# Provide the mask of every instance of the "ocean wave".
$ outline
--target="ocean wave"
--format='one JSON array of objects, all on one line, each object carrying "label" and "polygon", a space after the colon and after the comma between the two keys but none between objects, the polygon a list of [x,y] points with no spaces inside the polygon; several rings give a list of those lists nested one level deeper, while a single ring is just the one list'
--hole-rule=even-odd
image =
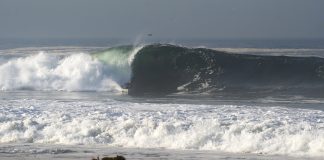
[{"label": "ocean wave", "polygon": [[[106,49],[100,48],[84,48],[85,52],[76,52],[83,49],[73,47],[61,48],[38,48],[16,49],[1,51],[8,53],[0,55],[0,90],[50,90],[73,91],[107,91],[120,92],[128,90],[129,94],[134,96],[151,95],[182,94],[206,94],[211,95],[223,92],[234,92],[239,93],[258,92],[274,94],[285,92],[300,95],[313,95],[322,96],[324,87],[324,59],[316,56],[307,57],[298,54],[305,52],[322,52],[321,49],[238,49],[225,49],[191,48],[166,44],[151,44],[139,46],[119,46]],[[273,55],[274,52],[287,54],[291,52],[298,52],[297,56]],[[39,52],[40,49],[44,49],[44,52]]]},{"label": "ocean wave", "polygon": [[244,93],[252,91],[273,92],[292,92],[300,94],[319,94],[324,87],[324,59],[319,57],[306,57],[278,56],[247,54],[238,54],[205,48],[189,48],[178,46],[163,44],[155,44],[143,47],[136,55],[132,65],[132,77],[130,84],[129,92],[131,95],[162,94],[177,93],[181,92],[190,93],[204,93],[235,92]]}]

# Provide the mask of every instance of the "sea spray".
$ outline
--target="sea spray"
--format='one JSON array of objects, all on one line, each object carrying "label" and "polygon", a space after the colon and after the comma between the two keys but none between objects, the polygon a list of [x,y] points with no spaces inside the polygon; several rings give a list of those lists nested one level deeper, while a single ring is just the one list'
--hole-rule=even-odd
[{"label": "sea spray", "polygon": [[47,53],[41,52],[37,54],[24,57],[11,59],[0,66],[0,86],[1,90],[15,90],[19,89],[42,90],[51,90],[74,91],[121,91],[122,89],[118,83],[119,77],[113,77],[117,74],[111,74],[105,65],[88,54],[82,53],[78,53],[62,57],[49,54]]}]

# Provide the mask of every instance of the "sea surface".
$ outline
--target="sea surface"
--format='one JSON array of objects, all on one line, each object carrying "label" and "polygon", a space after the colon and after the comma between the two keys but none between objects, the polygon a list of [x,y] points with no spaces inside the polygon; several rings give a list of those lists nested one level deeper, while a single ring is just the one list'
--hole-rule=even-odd
[{"label": "sea surface", "polygon": [[[245,40],[160,41],[131,43],[122,41],[113,40],[0,40],[0,159],[31,159],[63,159],[67,160],[80,159],[86,160],[95,157],[122,155],[128,159],[170,159],[174,160],[189,159],[248,159],[324,159],[324,95],[322,79],[324,48],[324,40]],[[225,55],[228,59],[218,62],[217,57]],[[243,67],[252,60],[257,66]],[[197,61],[200,55],[204,55],[201,61]],[[155,55],[152,63],[151,54]],[[272,57],[280,57],[273,60]],[[236,60],[232,61],[233,56]]]}]

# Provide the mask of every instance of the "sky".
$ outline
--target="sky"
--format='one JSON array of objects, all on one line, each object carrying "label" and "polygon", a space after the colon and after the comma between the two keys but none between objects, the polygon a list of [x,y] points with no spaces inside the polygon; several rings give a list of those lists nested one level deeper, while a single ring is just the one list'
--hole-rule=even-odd
[{"label": "sky", "polygon": [[0,38],[110,38],[132,38],[150,33],[157,39],[324,39],[324,0],[0,0]]}]

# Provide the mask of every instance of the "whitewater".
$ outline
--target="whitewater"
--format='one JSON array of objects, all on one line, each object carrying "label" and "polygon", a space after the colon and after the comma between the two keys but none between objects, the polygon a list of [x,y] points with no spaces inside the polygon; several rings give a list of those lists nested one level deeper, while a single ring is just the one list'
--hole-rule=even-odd
[{"label": "whitewater", "polygon": [[[132,64],[136,55],[144,46],[133,47],[129,46],[111,48],[99,47],[66,47],[43,47],[8,49],[0,50],[0,159],[20,158],[29,159],[89,159],[96,156],[122,154],[128,159],[235,159],[239,158],[252,159],[321,159],[324,155],[324,100],[322,96],[308,97],[301,95],[275,95],[238,97],[232,93],[227,93],[209,96],[207,91],[188,95],[181,92],[164,96],[148,96],[140,97],[127,95],[127,86],[132,78]],[[301,56],[310,52],[314,55],[322,53],[323,49],[262,49],[263,54],[297,55]],[[215,48],[221,50],[243,54],[252,50],[254,54],[259,53],[261,49]]]},{"label": "whitewater", "polygon": [[[62,55],[50,53],[40,52],[39,53],[28,55],[24,57],[16,57],[14,56],[5,58],[0,61],[0,86],[1,90],[15,90],[19,89],[42,90],[73,91],[114,91],[118,92],[123,90],[122,89],[119,84],[125,83],[130,79],[129,62],[125,63],[117,60],[110,60],[111,64],[104,64],[90,55],[85,53],[78,53],[67,55]],[[115,68],[117,67],[123,69],[124,69],[126,73],[117,75]]]}]

